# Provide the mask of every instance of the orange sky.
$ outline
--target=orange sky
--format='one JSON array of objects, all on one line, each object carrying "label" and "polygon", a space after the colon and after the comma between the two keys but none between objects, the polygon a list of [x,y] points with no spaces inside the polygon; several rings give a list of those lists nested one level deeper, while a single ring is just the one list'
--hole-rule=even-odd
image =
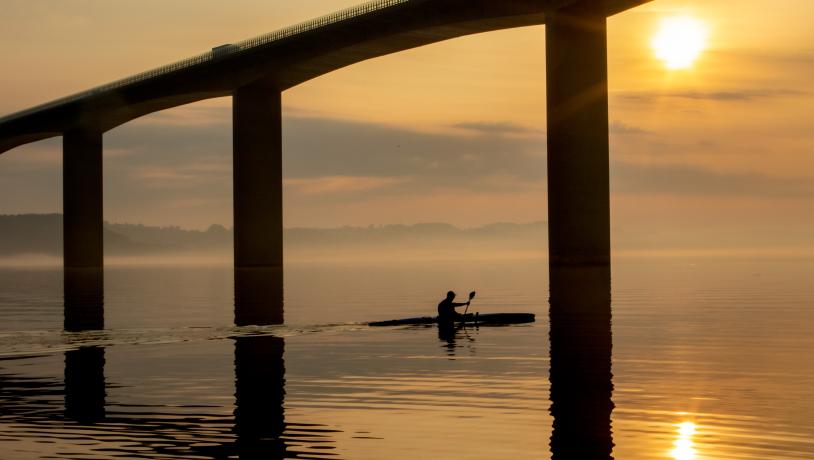
[{"label": "orange sky", "polygon": [[[609,20],[612,215],[614,228],[659,233],[684,226],[702,235],[705,228],[757,229],[782,240],[784,228],[814,225],[814,124],[809,114],[814,102],[808,81],[814,72],[814,3],[807,0],[744,0],[733,11],[731,0],[657,0]],[[545,101],[544,28],[532,27],[466,37],[358,64],[308,82],[284,93],[286,146],[286,226],[325,226],[444,221],[466,226],[496,221],[545,220]],[[338,0],[279,1],[251,0],[224,2],[198,0],[38,1],[6,0],[0,23],[0,44],[5,70],[0,76],[0,113],[7,113],[201,52],[215,45],[240,40],[357,3]],[[215,223],[231,223],[230,99],[219,99],[147,117],[106,134],[106,220],[202,227]],[[46,141],[0,155],[0,194],[12,198],[0,201],[0,213],[60,211],[60,142]],[[649,43],[663,17],[688,14],[704,22],[709,30],[709,46],[691,70],[670,71],[654,55]]]}]

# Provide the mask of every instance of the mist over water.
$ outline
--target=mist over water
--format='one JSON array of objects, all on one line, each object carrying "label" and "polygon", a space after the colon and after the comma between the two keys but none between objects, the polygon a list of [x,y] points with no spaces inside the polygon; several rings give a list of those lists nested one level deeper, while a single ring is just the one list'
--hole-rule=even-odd
[{"label": "mist over water", "polygon": [[[575,439],[594,439],[592,458],[656,459],[809,458],[814,454],[814,365],[811,361],[814,289],[814,261],[809,259],[685,258],[617,258],[610,274],[610,318],[601,315],[601,278],[578,277],[558,286],[558,332],[550,330],[548,269],[546,260],[329,262],[293,262],[285,269],[285,326],[234,327],[232,269],[227,265],[173,267],[168,265],[112,266],[106,270],[105,332],[62,333],[62,272],[51,268],[0,268],[0,449],[7,458],[257,458],[412,458],[429,455],[438,458],[575,458]],[[437,327],[368,328],[362,322],[430,314],[449,288],[460,292],[479,291],[471,309],[482,312],[533,312],[538,322],[528,325],[458,329],[452,336],[440,336]],[[605,380],[604,390],[587,399],[574,393],[584,378]],[[568,324],[582,309],[586,307],[578,336]],[[594,374],[580,373],[577,361]]]}]

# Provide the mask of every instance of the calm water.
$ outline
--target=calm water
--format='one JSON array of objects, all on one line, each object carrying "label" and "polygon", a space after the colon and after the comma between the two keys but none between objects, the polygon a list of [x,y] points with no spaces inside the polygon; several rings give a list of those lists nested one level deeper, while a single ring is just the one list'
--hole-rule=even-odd
[{"label": "calm water", "polygon": [[[60,270],[0,270],[0,456],[4,459],[55,458],[214,458],[481,459],[536,458],[697,459],[814,459],[814,260],[634,259],[615,261],[610,296],[601,278],[566,273],[554,288],[554,308],[549,319],[549,277],[545,262],[388,264],[356,266],[292,264],[286,271],[286,327],[232,327],[232,273],[229,267],[187,268],[149,267],[107,269],[105,332],[63,334]],[[478,289],[473,309],[485,312],[529,311],[539,315],[534,325],[461,329],[445,336],[434,327],[373,329],[359,322],[431,313],[448,288],[463,293]]]}]

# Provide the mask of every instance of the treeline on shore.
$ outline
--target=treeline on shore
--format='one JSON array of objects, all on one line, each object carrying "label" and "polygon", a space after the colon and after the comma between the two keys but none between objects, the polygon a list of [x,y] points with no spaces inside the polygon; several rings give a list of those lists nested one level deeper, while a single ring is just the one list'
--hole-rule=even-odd
[{"label": "treeline on shore", "polygon": [[[373,225],[364,227],[314,228],[290,228],[283,231],[286,250],[305,252],[350,252],[395,247],[408,251],[461,250],[504,248],[508,250],[525,248],[541,250],[545,248],[547,236],[545,221],[524,224],[499,223],[464,229],[446,223],[426,223],[410,225]],[[207,230],[193,230],[172,226],[165,227],[136,224],[106,222],[104,228],[105,254],[118,256],[208,252],[221,253],[231,252],[233,243],[233,231],[221,225],[211,225]],[[0,215],[0,256],[12,256],[26,254],[36,254],[60,256],[62,252],[62,214],[26,214],[22,215]]]}]

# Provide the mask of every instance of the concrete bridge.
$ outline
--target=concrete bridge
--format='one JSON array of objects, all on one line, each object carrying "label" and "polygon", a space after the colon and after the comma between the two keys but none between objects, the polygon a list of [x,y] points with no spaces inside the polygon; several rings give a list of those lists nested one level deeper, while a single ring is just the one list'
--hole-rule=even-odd
[{"label": "concrete bridge", "polygon": [[104,133],[126,122],[154,112],[215,97],[233,96],[233,131],[236,324],[266,324],[283,322],[282,291],[283,286],[281,92],[306,81],[357,62],[465,35],[532,25],[546,24],[548,145],[549,250],[551,267],[610,265],[609,168],[606,17],[651,0],[377,0],[236,44],[218,47],[206,53],[68,97],[0,118],[0,153],[28,143],[57,136],[63,136],[63,176],[65,296],[65,328],[70,330],[103,328],[102,154]]}]

